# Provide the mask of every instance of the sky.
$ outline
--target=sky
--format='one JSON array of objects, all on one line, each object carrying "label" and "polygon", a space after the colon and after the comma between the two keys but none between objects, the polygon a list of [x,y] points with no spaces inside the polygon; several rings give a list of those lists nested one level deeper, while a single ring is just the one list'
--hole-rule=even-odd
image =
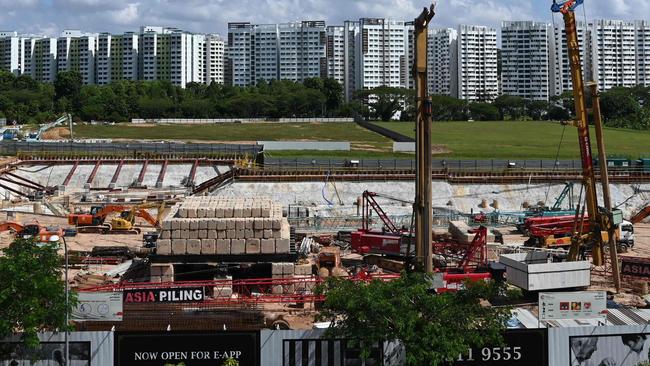
[{"label": "sky", "polygon": [[[126,31],[137,31],[141,25],[151,25],[175,27],[191,32],[227,34],[227,22],[276,23],[304,20],[325,20],[328,25],[342,24],[343,20],[356,20],[362,17],[382,17],[400,20],[413,20],[427,3],[423,0],[0,0],[0,31],[17,31],[21,33],[56,36],[64,29],[78,29],[89,32],[101,32],[122,33]],[[550,11],[551,0],[438,0],[433,27],[454,27],[459,24],[486,25],[498,28],[502,20],[532,20],[561,23],[561,17],[557,15],[553,18]],[[610,19],[633,20],[643,18],[650,21],[650,0],[585,0],[584,11],[588,19]],[[582,20],[584,15],[582,8],[578,14]]]}]

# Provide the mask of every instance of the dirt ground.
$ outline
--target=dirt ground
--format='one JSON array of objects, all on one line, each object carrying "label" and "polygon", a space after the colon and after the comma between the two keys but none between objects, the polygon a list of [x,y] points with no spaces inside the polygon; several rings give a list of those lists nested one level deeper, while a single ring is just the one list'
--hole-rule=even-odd
[{"label": "dirt ground", "polygon": [[[93,234],[79,234],[74,237],[66,237],[66,242],[68,246],[68,250],[79,251],[90,251],[95,246],[127,246],[134,249],[142,246],[142,235],[135,235],[113,234],[109,235]],[[42,215],[27,214],[19,213],[11,221],[23,224],[29,223],[35,221],[44,226],[63,227],[68,227],[67,218]],[[13,241],[13,235],[8,231],[0,232],[0,248],[6,247]],[[156,230],[152,227],[148,226],[141,222],[138,223],[144,232]],[[0,213],[0,221],[8,221],[5,213]]]}]

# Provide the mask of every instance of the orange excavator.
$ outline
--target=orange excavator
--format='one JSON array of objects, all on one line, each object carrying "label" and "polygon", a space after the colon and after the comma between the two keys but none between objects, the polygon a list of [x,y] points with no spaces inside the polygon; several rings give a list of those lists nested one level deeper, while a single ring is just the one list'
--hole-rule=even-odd
[{"label": "orange excavator", "polygon": [[[159,227],[159,222],[165,206],[163,201],[160,205],[156,204],[146,203],[134,206],[118,205],[92,206],[90,213],[80,214],[70,214],[68,217],[68,225],[75,225],[79,233],[100,233],[104,234],[115,233],[129,233],[140,234],[140,229],[134,227],[136,217],[141,217],[150,224],[155,227]],[[155,219],[146,209],[158,207],[158,215]],[[114,213],[119,213],[119,217],[112,219],[110,223],[106,223],[107,217]]]},{"label": "orange excavator", "polygon": [[1,224],[0,225],[0,231],[12,231],[17,238],[29,239],[30,238],[36,238],[40,242],[57,242],[63,235],[63,228],[54,228],[42,226],[37,222],[26,224],[21,224],[13,222],[6,222]]},{"label": "orange excavator", "polygon": [[630,222],[633,224],[641,223],[645,218],[650,216],[650,205],[641,210],[630,219]]}]

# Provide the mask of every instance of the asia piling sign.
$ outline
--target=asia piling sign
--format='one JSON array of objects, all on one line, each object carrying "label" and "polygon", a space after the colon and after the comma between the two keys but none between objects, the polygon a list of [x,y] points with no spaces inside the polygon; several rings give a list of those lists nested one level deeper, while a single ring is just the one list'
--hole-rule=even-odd
[{"label": "asia piling sign", "polygon": [[124,304],[157,303],[180,303],[203,302],[205,299],[205,291],[204,287],[181,287],[179,288],[167,288],[145,289],[131,289],[123,291],[123,300]]},{"label": "asia piling sign", "polygon": [[642,279],[650,279],[650,262],[648,259],[636,257],[626,257],[621,257],[621,275],[631,277]]},{"label": "asia piling sign", "polygon": [[539,321],[567,319],[587,319],[604,318],[606,315],[606,295],[605,291],[582,291],[578,292],[545,292],[539,293]]}]

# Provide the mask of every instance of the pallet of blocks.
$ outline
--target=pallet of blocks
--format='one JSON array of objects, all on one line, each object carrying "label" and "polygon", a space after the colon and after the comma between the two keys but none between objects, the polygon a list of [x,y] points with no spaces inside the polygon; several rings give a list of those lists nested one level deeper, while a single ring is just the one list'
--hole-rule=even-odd
[{"label": "pallet of blocks", "polygon": [[157,255],[235,255],[284,254],[290,254],[290,227],[287,219],[282,216],[282,205],[267,198],[229,198],[208,196],[206,197],[190,197],[172,207],[170,214],[161,223],[162,230],[157,245]]},{"label": "pallet of blocks", "polygon": [[[476,234],[474,233],[470,233],[471,227],[467,225],[467,223],[463,221],[450,221],[448,229],[451,236],[461,244],[468,244],[472,242]],[[488,232],[487,238],[486,239],[488,243],[493,243],[495,240],[494,235]]]}]

